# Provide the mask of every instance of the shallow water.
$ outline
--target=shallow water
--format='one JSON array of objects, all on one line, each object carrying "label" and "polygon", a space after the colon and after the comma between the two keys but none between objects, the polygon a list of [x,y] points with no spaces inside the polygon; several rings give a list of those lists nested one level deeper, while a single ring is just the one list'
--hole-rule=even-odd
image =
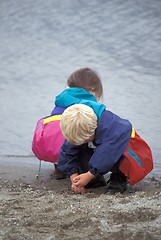
[{"label": "shallow water", "polygon": [[50,113],[54,105],[54,97],[65,87],[67,77],[78,68],[86,66],[93,68],[101,74],[104,90],[104,102],[110,110],[121,116],[130,120],[137,131],[151,146],[155,163],[154,173],[160,173],[161,167],[160,157],[161,153],[160,141],[161,131],[161,43],[161,0],[128,1],[122,0],[105,1],[67,0],[62,1],[56,0],[26,0],[18,0],[14,1],[8,0],[0,0],[0,7],[0,98],[1,118],[0,159],[4,156],[27,156],[32,155],[31,146],[32,137],[35,125],[38,119]]}]

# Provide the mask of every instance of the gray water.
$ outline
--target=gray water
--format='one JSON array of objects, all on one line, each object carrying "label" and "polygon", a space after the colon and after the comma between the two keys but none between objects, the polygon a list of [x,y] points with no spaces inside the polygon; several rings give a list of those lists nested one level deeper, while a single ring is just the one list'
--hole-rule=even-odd
[{"label": "gray water", "polygon": [[1,124],[0,131],[0,158],[14,156],[18,158],[32,156],[31,144],[34,128],[38,119],[49,114],[54,106],[54,97],[65,88],[68,76],[78,68],[87,66],[95,69],[101,76],[104,88],[104,102],[110,110],[121,116],[130,120],[137,131],[149,144],[152,150],[155,164],[154,173],[160,173],[161,169],[160,157],[161,153],[160,139],[161,133],[161,0],[93,0],[89,1],[83,0],[14,0],[0,0],[0,120]]}]

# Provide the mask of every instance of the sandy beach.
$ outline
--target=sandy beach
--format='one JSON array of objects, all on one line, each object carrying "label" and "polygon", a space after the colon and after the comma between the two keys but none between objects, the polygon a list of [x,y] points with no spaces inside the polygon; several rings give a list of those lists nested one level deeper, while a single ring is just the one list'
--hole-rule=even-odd
[{"label": "sandy beach", "polygon": [[[38,161],[35,157],[17,159],[17,164],[13,163],[15,156],[1,161],[0,178],[0,220],[1,224],[0,231],[0,240],[27,240],[31,239],[38,240],[63,240],[86,239],[99,240],[112,239],[123,240],[130,239],[136,240],[140,239],[144,240],[161,240],[161,177],[157,176],[148,176],[141,182],[133,187],[131,192],[126,192],[123,194],[110,195],[109,193],[105,193],[106,188],[104,187],[89,189],[85,195],[81,195],[73,194],[70,188],[70,182],[68,178],[60,181],[54,179],[53,174],[53,166],[43,162],[40,176],[37,180],[35,177],[38,169]],[[26,163],[32,161],[32,165]],[[18,164],[20,160],[23,164]]]}]

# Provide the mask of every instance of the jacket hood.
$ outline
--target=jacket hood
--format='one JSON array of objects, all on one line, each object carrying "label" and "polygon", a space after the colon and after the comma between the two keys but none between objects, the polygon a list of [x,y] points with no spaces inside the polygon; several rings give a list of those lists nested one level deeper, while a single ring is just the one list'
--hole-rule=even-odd
[{"label": "jacket hood", "polygon": [[81,88],[68,88],[63,91],[63,92],[56,96],[55,105],[60,107],[64,107],[65,108],[70,106],[74,104],[84,104],[92,108],[99,119],[104,109],[105,111],[106,106],[105,105],[98,102],[97,101],[93,94],[92,94],[85,90]]}]

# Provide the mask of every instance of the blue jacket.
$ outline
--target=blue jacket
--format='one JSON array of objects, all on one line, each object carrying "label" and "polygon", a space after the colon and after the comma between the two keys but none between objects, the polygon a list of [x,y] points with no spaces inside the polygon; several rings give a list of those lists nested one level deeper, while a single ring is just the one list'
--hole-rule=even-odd
[{"label": "blue jacket", "polygon": [[[96,147],[92,156],[88,163],[89,167],[89,171],[93,174],[97,176],[102,175],[110,171],[114,164],[119,160],[128,144],[131,136],[132,128],[131,123],[127,120],[121,118],[115,114],[105,109],[105,105],[101,104],[97,102],[93,95],[84,90],[83,89],[71,88],[70,90],[66,89],[63,93],[56,97],[56,105],[63,107],[66,107],[76,103],[82,103],[92,107],[96,114],[98,118],[98,125],[96,130],[94,144]],[[69,144],[65,139],[65,141],[61,148],[58,164],[58,168],[69,176],[70,176],[74,173],[77,173],[79,168],[79,161],[78,156],[83,146],[76,146]],[[84,95],[84,99],[80,97],[82,90]],[[72,98],[73,90],[75,97],[77,94],[77,97]],[[71,96],[69,99],[69,94]]]},{"label": "blue jacket", "polygon": [[[92,156],[88,164],[89,166],[89,171],[96,176],[103,175],[110,171],[114,164],[119,160],[128,144],[131,136],[132,129],[132,125],[128,120],[122,119],[108,110],[104,110],[98,122],[98,126],[96,130],[94,144],[96,147]],[[73,173],[78,173],[79,163],[78,155],[81,148],[81,146],[76,146],[72,145],[65,141],[61,149],[58,164],[58,168],[63,171],[70,177]]]}]

